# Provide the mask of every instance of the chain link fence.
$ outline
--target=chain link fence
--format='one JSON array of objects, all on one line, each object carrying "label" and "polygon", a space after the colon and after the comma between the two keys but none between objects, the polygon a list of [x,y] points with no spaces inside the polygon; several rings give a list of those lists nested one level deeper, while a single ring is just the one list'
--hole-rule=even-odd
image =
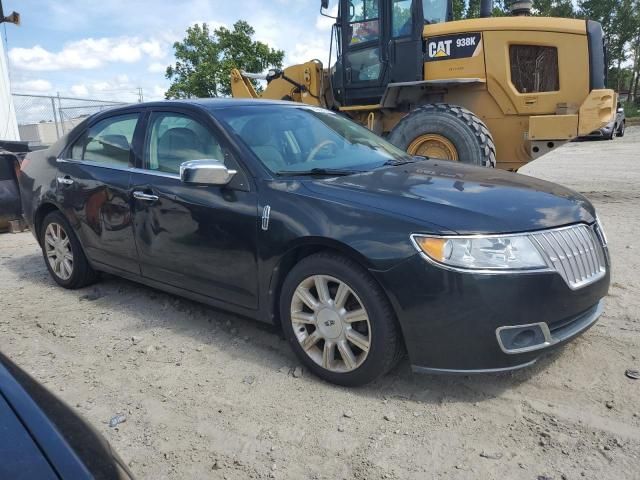
[{"label": "chain link fence", "polygon": [[19,131],[21,141],[28,142],[30,146],[34,147],[51,145],[90,115],[114,106],[127,104],[123,102],[55,96],[34,95],[12,93],[15,108]]}]

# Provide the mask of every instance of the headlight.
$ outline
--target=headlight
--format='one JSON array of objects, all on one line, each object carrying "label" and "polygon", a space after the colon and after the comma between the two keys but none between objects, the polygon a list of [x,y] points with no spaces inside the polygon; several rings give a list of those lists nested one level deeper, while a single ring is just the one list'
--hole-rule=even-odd
[{"label": "headlight", "polygon": [[526,235],[488,236],[435,237],[420,235],[411,235],[412,240],[417,249],[424,254],[431,260],[439,264],[459,269],[499,271],[512,270],[532,270],[545,269],[549,267],[538,250]]}]

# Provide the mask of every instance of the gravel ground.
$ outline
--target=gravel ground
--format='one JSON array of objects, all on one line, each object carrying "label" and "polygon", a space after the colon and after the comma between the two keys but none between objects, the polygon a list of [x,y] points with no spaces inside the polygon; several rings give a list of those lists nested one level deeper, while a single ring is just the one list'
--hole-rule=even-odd
[{"label": "gravel ground", "polygon": [[[640,217],[640,127],[629,128],[623,140],[572,143],[525,168],[524,173],[563,183],[587,195],[598,208],[609,237],[614,264],[613,281],[604,317],[586,335],[529,369],[510,374],[463,377],[415,376],[406,361],[384,378],[362,389],[347,389],[329,385],[300,370],[287,345],[274,329],[111,276],[85,290],[65,291],[51,281],[31,233],[0,235],[0,349],[85,417],[103,433],[139,478],[288,479],[549,479],[640,479],[640,382],[625,378],[626,368],[640,369],[640,285],[637,236]],[[112,429],[107,422],[118,413],[126,416],[126,422]]]}]

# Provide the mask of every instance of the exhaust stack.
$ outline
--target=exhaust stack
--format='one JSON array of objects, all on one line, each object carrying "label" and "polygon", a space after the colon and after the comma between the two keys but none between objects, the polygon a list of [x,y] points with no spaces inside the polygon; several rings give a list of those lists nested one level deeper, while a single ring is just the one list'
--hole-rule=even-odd
[{"label": "exhaust stack", "polygon": [[513,16],[527,16],[531,15],[531,11],[533,6],[533,0],[511,0],[508,5],[510,11]]},{"label": "exhaust stack", "polygon": [[483,18],[491,17],[492,16],[493,8],[493,0],[481,0],[480,9],[480,17]]}]

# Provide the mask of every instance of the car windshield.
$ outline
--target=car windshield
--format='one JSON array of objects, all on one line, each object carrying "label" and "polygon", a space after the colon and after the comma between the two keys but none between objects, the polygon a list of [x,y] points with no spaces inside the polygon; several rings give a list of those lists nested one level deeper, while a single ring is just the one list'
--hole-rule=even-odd
[{"label": "car windshield", "polygon": [[406,153],[395,147],[370,131],[335,113],[324,109],[305,106],[261,106],[255,105],[216,110],[216,116],[230,127],[255,154],[269,171],[277,175],[313,174],[335,174],[366,171],[388,164],[402,163],[413,160]]}]

